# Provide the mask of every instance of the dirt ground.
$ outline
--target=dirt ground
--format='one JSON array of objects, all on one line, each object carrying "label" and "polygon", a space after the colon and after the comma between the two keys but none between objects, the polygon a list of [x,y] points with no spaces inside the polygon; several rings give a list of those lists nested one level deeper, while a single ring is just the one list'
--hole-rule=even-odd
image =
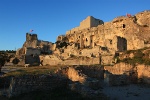
[{"label": "dirt ground", "polygon": [[135,84],[130,84],[132,85],[120,86],[112,86],[114,87],[107,86],[103,88],[103,93],[107,95],[110,99],[111,100],[150,100],[150,86],[149,86],[142,84],[144,85],[139,84],[141,85]]}]

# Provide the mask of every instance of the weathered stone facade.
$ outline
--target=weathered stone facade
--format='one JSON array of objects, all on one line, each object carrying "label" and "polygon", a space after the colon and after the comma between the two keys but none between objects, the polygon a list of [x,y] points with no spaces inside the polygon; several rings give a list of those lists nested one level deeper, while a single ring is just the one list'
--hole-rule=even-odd
[{"label": "weathered stone facade", "polygon": [[60,69],[56,71],[57,74],[65,76],[73,82],[69,84],[69,88],[73,91],[75,91],[81,94],[86,97],[91,98],[98,96],[102,95],[101,94],[101,92],[100,88],[102,87],[103,81],[102,83],[104,73],[103,68],[105,67],[99,66],[73,66],[71,67],[67,67]]},{"label": "weathered stone facade", "polygon": [[[112,44],[114,42],[113,39],[115,36],[120,37],[120,42],[122,37],[123,38],[127,41],[121,41],[127,46],[126,48],[122,47],[124,50],[139,49],[144,47],[144,41],[147,41],[143,39],[145,38],[145,36],[142,36],[141,38],[140,34],[144,34],[145,35],[150,32],[149,25],[150,20],[149,22],[148,20],[147,23],[144,19],[146,19],[149,20],[150,14],[150,12],[149,11],[145,11],[141,13],[143,14],[142,16],[139,14],[136,15],[131,17],[123,16],[115,18],[112,22],[108,22],[101,25],[101,24],[97,26],[93,27],[89,27],[82,29],[74,31],[71,31],[70,34],[67,32],[66,35],[68,38],[70,43],[71,42],[79,43],[81,49],[82,48],[89,46],[93,48],[94,47],[98,45],[101,46],[105,46],[109,48],[107,45],[111,44],[114,46],[112,47],[118,47],[114,45],[116,44]],[[140,22],[141,19],[142,21],[145,26],[139,24]],[[120,47],[122,46],[118,41],[117,44]],[[146,37],[147,39],[150,36]],[[106,41],[110,41],[110,43],[108,42]],[[145,18],[143,19],[142,17],[144,17]],[[88,19],[87,17],[86,21]]]},{"label": "weathered stone facade", "polygon": [[23,60],[25,64],[36,65],[40,65],[40,62],[39,55],[44,54],[51,54],[53,49],[55,50],[55,49],[51,42],[40,40],[38,40],[38,38],[37,34],[34,34],[26,33],[26,40],[24,44],[23,43],[23,47],[17,50],[16,55],[19,59],[21,59],[22,62]]},{"label": "weathered stone facade", "polygon": [[[107,59],[103,59],[104,58],[106,58],[107,55],[108,60],[111,60],[107,63],[104,64],[112,64],[112,59],[114,56],[116,52],[122,52],[126,50],[134,50],[143,48],[149,46],[149,40],[150,36],[148,35],[150,32],[149,23],[150,25],[149,17],[150,19],[150,11],[145,11],[140,13],[139,13],[130,17],[126,16],[121,16],[116,18],[110,22],[100,23],[101,24],[96,24],[96,22],[90,19],[94,19],[95,18],[88,16],[85,20],[81,22],[79,27],[74,28],[71,30],[66,32],[66,37],[70,45],[69,44],[66,48],[62,48],[64,49],[64,51],[60,56],[62,55],[64,59],[69,57],[67,55],[84,56],[90,57],[91,55],[96,57],[100,57],[99,54],[100,52],[101,56],[102,56],[102,61],[106,62],[106,60]],[[85,28],[81,26],[84,24],[86,24]],[[91,23],[95,23],[95,25],[92,25],[90,26]],[[113,57],[108,57],[111,55]]]},{"label": "weathered stone facade", "polygon": [[[91,16],[88,16],[84,21],[80,22],[80,26],[77,27],[70,30],[66,32],[66,35],[61,35],[57,37],[57,39],[56,43],[52,43],[38,40],[37,35],[35,34],[31,34],[27,33],[26,36],[26,41],[23,46],[18,52],[17,50],[17,54],[35,54],[34,50],[29,49],[27,48],[32,48],[39,50],[38,55],[44,53],[48,54],[52,54],[52,58],[58,58],[54,61],[58,64],[68,63],[67,60],[71,58],[71,60],[73,55],[76,58],[81,57],[85,58],[87,57],[91,58],[89,59],[90,64],[113,64],[114,57],[116,53],[121,52],[128,50],[133,50],[140,49],[146,47],[150,47],[150,34],[149,36],[150,30],[150,11],[144,11],[130,17],[128,16],[120,16],[115,18],[110,22],[104,22]],[[97,59],[94,62],[90,62],[93,59]],[[52,60],[50,57],[49,61],[50,61]],[[84,63],[84,60],[80,61]],[[79,63],[75,65],[82,64],[78,62]],[[44,62],[48,62],[48,61],[44,61]]]},{"label": "weathered stone facade", "polygon": [[119,63],[117,64],[113,65],[115,66],[105,66],[104,68],[105,72],[104,79],[105,77],[105,82],[109,84],[107,85],[121,85],[133,83],[140,83],[140,82],[149,84],[150,82],[150,66],[142,65],[138,65],[134,66],[126,63]]}]

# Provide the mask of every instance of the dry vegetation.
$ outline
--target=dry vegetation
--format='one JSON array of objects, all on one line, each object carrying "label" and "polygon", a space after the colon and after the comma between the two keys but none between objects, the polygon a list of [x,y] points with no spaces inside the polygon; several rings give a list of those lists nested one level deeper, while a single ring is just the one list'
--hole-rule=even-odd
[{"label": "dry vegetation", "polygon": [[128,63],[133,65],[138,64],[150,65],[150,48],[142,48],[144,49],[133,50],[129,50],[125,52],[121,55],[118,57],[118,61],[121,62],[123,62]]},{"label": "dry vegetation", "polygon": [[62,66],[32,66],[34,67],[22,68],[18,70],[14,71],[12,71],[10,72],[5,74],[4,77],[11,76],[15,76],[28,75],[32,75],[43,74],[47,74],[52,73],[57,69],[61,67],[64,67]]}]

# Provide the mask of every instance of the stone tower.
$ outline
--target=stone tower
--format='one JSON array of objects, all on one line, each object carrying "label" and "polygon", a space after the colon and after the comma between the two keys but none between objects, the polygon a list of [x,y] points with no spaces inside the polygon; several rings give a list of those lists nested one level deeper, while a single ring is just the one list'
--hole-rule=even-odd
[{"label": "stone tower", "polygon": [[29,47],[36,48],[37,46],[38,41],[37,34],[34,34],[26,33],[26,44],[25,42],[27,49]]},{"label": "stone tower", "polygon": [[38,40],[37,35],[38,34],[34,34],[26,33],[26,41],[31,41]]}]

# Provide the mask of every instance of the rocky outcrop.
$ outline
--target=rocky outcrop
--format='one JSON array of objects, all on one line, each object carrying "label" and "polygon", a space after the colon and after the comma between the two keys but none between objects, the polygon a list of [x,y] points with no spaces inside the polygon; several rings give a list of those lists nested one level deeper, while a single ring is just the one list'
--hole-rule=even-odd
[{"label": "rocky outcrop", "polygon": [[143,11],[145,12],[140,12],[135,15],[137,20],[137,23],[140,25],[150,25],[146,22],[150,22],[150,13],[147,13],[150,11]]}]

